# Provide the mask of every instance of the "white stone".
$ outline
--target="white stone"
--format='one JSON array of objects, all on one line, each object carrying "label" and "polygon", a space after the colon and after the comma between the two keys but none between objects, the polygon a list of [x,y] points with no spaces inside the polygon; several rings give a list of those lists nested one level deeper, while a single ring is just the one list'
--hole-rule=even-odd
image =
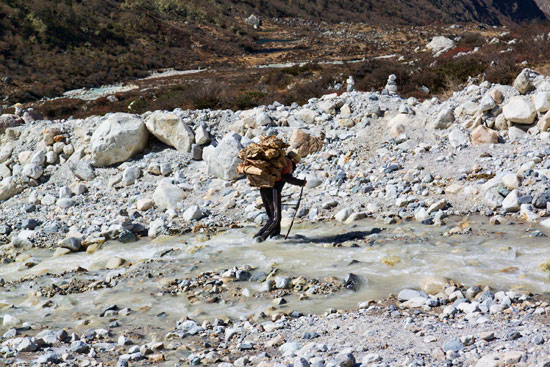
[{"label": "white stone", "polygon": [[190,152],[195,139],[193,131],[180,117],[171,112],[159,111],[155,111],[146,118],[145,124],[150,133],[157,137],[162,142],[177,149],[178,151],[185,152]]},{"label": "white stone", "polygon": [[446,37],[442,36],[437,36],[432,39],[430,43],[426,45],[426,48],[430,50],[436,54],[439,54],[450,49],[454,47],[455,45],[454,41]]},{"label": "white stone", "polygon": [[469,141],[469,137],[466,133],[459,129],[453,129],[449,134],[448,136],[449,142],[453,147],[458,148],[456,147],[467,145]]},{"label": "white stone", "polygon": [[315,121],[316,116],[317,118],[317,112],[310,109],[302,109],[295,114],[296,116],[297,117],[303,121],[308,124],[313,124]]},{"label": "white stone", "polygon": [[153,207],[154,205],[154,201],[150,199],[140,199],[136,202],[136,206],[137,210],[142,211],[146,211]]},{"label": "white stone", "polygon": [[[226,180],[234,180],[241,177],[237,172],[237,166],[241,161],[237,156],[239,152],[243,147],[240,141],[242,137],[236,133],[228,133],[222,140],[219,145],[206,155],[205,160],[206,158],[208,169],[208,174]],[[208,151],[205,149],[204,154]]]},{"label": "white stone", "polygon": [[514,126],[511,126],[508,130],[508,135],[510,140],[512,141],[522,139],[528,136],[528,134],[524,131]]},{"label": "white stone", "polygon": [[335,219],[339,222],[344,222],[353,212],[354,211],[350,208],[346,208],[341,210],[335,215]]},{"label": "white stone", "polygon": [[13,148],[10,146],[5,146],[0,149],[0,163],[6,162],[5,161],[9,158],[10,158],[13,151]]},{"label": "white stone", "polygon": [[258,112],[256,116],[256,125],[259,126],[266,126],[270,125],[272,121],[270,116],[265,112],[261,111],[262,112]]},{"label": "white stone", "polygon": [[3,317],[3,321],[2,323],[4,327],[8,328],[16,326],[20,324],[21,322],[21,320],[16,317],[13,316],[8,314],[5,314]]},{"label": "white stone", "polygon": [[511,122],[522,124],[531,124],[535,121],[536,113],[535,106],[528,97],[522,96],[513,96],[504,104],[503,109],[503,113],[506,119]]},{"label": "white stone", "polygon": [[140,177],[141,171],[138,166],[130,166],[125,169],[122,175],[122,179],[121,181],[122,185],[127,186],[134,184],[136,180]]},{"label": "white stone", "polygon": [[34,153],[34,154],[31,158],[31,159],[30,163],[38,165],[43,165],[46,161],[46,152],[41,150]]},{"label": "white stone", "polygon": [[426,209],[427,208],[421,207],[416,210],[414,215],[417,222],[422,222],[430,217],[429,216],[429,215]]},{"label": "white stone", "polygon": [[23,165],[30,161],[31,157],[32,157],[33,153],[32,151],[23,151],[18,154],[18,158],[19,162]]},{"label": "white stone", "polygon": [[486,94],[482,99],[480,102],[479,106],[479,110],[483,112],[491,110],[496,107],[496,103],[490,94]]},{"label": "white stone", "polygon": [[35,179],[35,180],[41,177],[43,173],[43,168],[40,166],[35,164],[29,163],[31,164],[27,164],[23,167],[22,174],[25,176]]},{"label": "white stone", "polygon": [[415,298],[421,297],[421,293],[419,291],[411,289],[404,289],[400,291],[398,295],[398,300],[401,301],[407,301],[412,299]]},{"label": "white stone", "polygon": [[513,190],[518,188],[521,184],[520,179],[517,174],[512,173],[508,173],[502,176],[502,182],[509,190]]},{"label": "white stone", "polygon": [[107,166],[126,161],[131,157],[144,149],[148,141],[148,132],[143,122],[138,116],[122,113],[116,113],[111,115],[96,129],[91,138],[89,148],[91,155],[91,163],[96,167]]},{"label": "white stone", "polygon": [[445,129],[451,126],[455,119],[454,112],[453,110],[449,108],[444,108],[446,109],[441,110],[438,115],[435,121],[434,128],[437,129]]},{"label": "white stone", "polygon": [[210,135],[204,126],[201,125],[196,129],[195,134],[195,138],[196,144],[203,145],[207,144],[211,141]]},{"label": "white stone", "polygon": [[0,179],[7,178],[5,177],[9,177],[13,174],[12,173],[9,167],[4,164],[0,164]]},{"label": "white stone", "polygon": [[184,191],[172,183],[172,179],[162,179],[154,192],[152,198],[156,206],[162,209],[172,209],[176,208],[177,204],[183,200],[186,196]]},{"label": "white stone", "polygon": [[538,112],[544,113],[550,110],[550,92],[539,92],[531,96],[533,102],[536,110]]},{"label": "white stone", "polygon": [[159,218],[150,223],[148,232],[148,236],[153,238],[157,237],[163,233],[166,229],[163,219]]},{"label": "white stone", "polygon": [[182,216],[185,221],[197,220],[203,217],[203,214],[201,210],[198,205],[194,205],[185,210]]},{"label": "white stone", "polygon": [[48,151],[46,154],[46,162],[49,164],[54,164],[56,163],[58,159],[58,154],[53,151]]}]

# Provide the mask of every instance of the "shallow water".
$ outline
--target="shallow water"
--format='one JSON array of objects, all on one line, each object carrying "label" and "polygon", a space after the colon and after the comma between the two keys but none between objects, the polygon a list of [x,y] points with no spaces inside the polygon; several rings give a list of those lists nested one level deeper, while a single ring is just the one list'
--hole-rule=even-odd
[{"label": "shallow water", "polygon": [[[187,278],[206,271],[219,271],[247,264],[265,273],[275,266],[282,275],[321,279],[331,276],[343,279],[349,272],[360,276],[361,286],[357,292],[347,290],[328,296],[314,296],[301,302],[297,296],[284,297],[289,303],[279,307],[283,310],[297,310],[308,313],[319,313],[331,308],[354,308],[361,301],[384,298],[406,287],[418,287],[426,276],[444,276],[467,285],[490,285],[498,289],[519,289],[542,293],[550,291],[549,275],[538,266],[550,259],[550,249],[547,238],[529,237],[532,228],[522,225],[489,226],[483,218],[474,218],[471,223],[455,221],[443,227],[435,227],[412,223],[385,225],[366,220],[352,225],[325,223],[295,227],[290,240],[276,240],[259,244],[250,239],[256,228],[236,229],[220,233],[208,239],[204,234],[169,237],[129,244],[107,243],[93,255],[78,253],[55,258],[46,250],[33,250],[32,256],[43,261],[28,270],[21,262],[0,266],[0,277],[9,282],[34,277],[21,283],[8,283],[0,295],[0,315],[8,313],[26,321],[38,322],[51,327],[75,327],[75,321],[80,328],[106,327],[111,319],[99,317],[100,312],[114,303],[120,308],[130,307],[133,311],[129,316],[115,316],[125,326],[145,327],[152,331],[165,332],[173,328],[177,319],[187,315],[199,320],[217,317],[244,317],[273,306],[270,297],[244,297],[215,304],[199,303],[191,304],[184,295],[162,295],[162,286],[167,280]],[[73,279],[88,282],[115,278],[116,283],[113,287],[51,297],[52,305],[42,306],[49,299],[36,293],[40,288],[54,284],[60,285]],[[109,258],[118,256],[126,259],[132,266],[114,270],[74,271],[78,266],[85,269],[103,269]],[[263,284],[256,282],[240,282],[239,286],[250,290],[253,295],[260,293]],[[471,233],[449,236],[444,234],[457,225],[474,228]],[[373,233],[372,228],[381,228],[380,233]]]}]

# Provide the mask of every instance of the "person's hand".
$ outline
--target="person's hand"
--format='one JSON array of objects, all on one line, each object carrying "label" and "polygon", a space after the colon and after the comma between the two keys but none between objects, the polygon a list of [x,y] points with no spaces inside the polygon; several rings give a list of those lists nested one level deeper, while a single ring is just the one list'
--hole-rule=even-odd
[{"label": "person's hand", "polygon": [[306,186],[307,182],[308,181],[304,179],[303,182],[302,186],[301,184],[302,187]]}]

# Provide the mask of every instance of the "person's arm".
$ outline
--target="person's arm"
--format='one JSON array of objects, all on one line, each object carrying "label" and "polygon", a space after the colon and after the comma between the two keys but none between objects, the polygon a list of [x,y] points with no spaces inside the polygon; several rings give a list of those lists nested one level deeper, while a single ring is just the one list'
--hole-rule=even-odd
[{"label": "person's arm", "polygon": [[290,174],[286,174],[282,175],[282,178],[285,183],[287,183],[298,186],[305,186],[307,182],[306,180],[303,180],[296,178]]}]

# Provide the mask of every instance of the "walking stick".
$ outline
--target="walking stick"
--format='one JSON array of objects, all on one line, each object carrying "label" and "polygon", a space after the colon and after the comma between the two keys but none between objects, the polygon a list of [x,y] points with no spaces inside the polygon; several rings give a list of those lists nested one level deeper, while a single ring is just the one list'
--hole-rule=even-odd
[{"label": "walking stick", "polygon": [[284,239],[286,240],[288,237],[293,226],[294,221],[296,217],[298,211],[302,198],[304,188],[302,185],[301,189],[300,194],[298,201],[296,205],[295,212],[289,228],[287,233]]}]

